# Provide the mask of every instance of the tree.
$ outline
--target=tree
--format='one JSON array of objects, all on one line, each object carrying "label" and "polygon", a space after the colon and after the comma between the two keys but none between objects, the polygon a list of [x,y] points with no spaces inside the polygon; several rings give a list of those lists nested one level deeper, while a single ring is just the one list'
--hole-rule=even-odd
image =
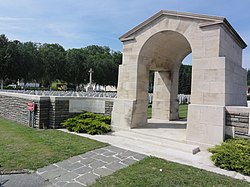
[{"label": "tree", "polygon": [[118,67],[121,63],[122,57],[122,53],[118,52],[111,51],[109,47],[92,45],[85,48],[83,49],[86,53],[88,67],[93,69],[94,73],[94,80],[97,84],[104,85],[104,86],[111,85],[115,86],[117,85],[118,73]]},{"label": "tree", "polygon": [[191,87],[192,71],[192,66],[190,65],[181,65],[179,73],[179,88],[178,86],[179,90],[178,93],[181,94],[191,94]]},{"label": "tree", "polygon": [[53,81],[57,79],[62,80],[64,79],[65,72],[66,52],[62,46],[58,44],[44,44],[39,47],[39,51],[42,63],[44,76],[43,77],[43,81],[46,85],[50,85]]},{"label": "tree", "polygon": [[7,76],[9,79],[16,80],[20,77],[21,71],[20,67],[22,67],[22,64],[21,53],[19,49],[19,47],[23,44],[20,41],[16,40],[12,41],[9,41],[8,44],[6,51],[6,59],[8,66],[8,71]]},{"label": "tree", "polygon": [[110,54],[112,54],[113,61],[112,72],[113,70],[112,75],[113,76],[110,76],[111,81],[110,85],[117,86],[118,82],[118,75],[119,65],[123,64],[122,63],[122,57],[123,57],[121,52],[119,51],[114,51]]},{"label": "tree", "polygon": [[41,73],[39,73],[38,69],[42,68],[41,67],[37,67],[41,65],[38,51],[38,44],[31,42],[27,42],[25,43],[17,43],[17,49],[19,54],[18,65],[18,69],[17,76],[18,74],[18,79],[22,79],[24,82],[25,83],[28,81],[35,81],[39,80],[39,75],[41,75]]},{"label": "tree", "polygon": [[8,74],[8,64],[6,58],[7,58],[6,54],[6,50],[8,45],[8,38],[3,34],[1,35],[0,36],[0,75],[1,85],[1,89],[3,89],[3,83],[6,78],[7,78]]},{"label": "tree", "polygon": [[5,35],[0,35],[0,77],[3,88],[3,81],[7,79],[11,81],[23,80],[25,84],[28,81],[38,81],[46,86],[51,84],[55,80],[66,81],[73,84],[87,83],[89,75],[88,71],[91,67],[94,72],[94,82],[100,85],[117,85],[118,73],[118,68],[122,61],[122,53],[118,51],[111,51],[109,47],[94,45],[79,49],[70,49],[66,51],[64,49],[60,44],[39,44],[31,42],[27,42],[23,43],[17,40],[13,41],[9,41]]},{"label": "tree", "polygon": [[86,53],[85,55],[84,49],[69,49],[68,51],[67,49],[66,60],[66,64],[65,79],[68,83],[72,83],[78,85],[81,83],[87,83],[88,73],[88,67]]}]

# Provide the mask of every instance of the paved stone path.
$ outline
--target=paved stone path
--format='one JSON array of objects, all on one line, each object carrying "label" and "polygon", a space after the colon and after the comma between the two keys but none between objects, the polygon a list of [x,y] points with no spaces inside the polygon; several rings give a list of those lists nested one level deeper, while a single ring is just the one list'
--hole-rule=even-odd
[{"label": "paved stone path", "polygon": [[47,181],[45,181],[42,177],[35,173],[31,173],[33,174],[18,174],[4,175],[0,175],[0,187],[53,187],[53,185]]},{"label": "paved stone path", "polygon": [[108,146],[103,148],[94,150],[81,155],[76,156],[68,159],[48,166],[37,170],[37,174],[39,174],[42,178],[56,186],[70,187],[87,186],[92,184],[100,177],[109,175],[118,170],[126,167],[146,157],[146,155],[141,154],[113,146]]}]

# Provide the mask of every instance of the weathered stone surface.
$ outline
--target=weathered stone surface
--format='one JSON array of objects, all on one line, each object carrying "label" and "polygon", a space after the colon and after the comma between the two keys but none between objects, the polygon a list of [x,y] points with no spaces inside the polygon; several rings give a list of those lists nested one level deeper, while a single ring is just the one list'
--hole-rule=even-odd
[{"label": "weathered stone surface", "polygon": [[91,169],[93,168],[91,168],[87,166],[84,166],[82,167],[75,170],[74,169],[74,173],[81,174],[79,175],[85,174],[93,170]]},{"label": "weathered stone surface", "polygon": [[85,174],[76,179],[76,181],[77,181],[85,185],[90,185],[95,183],[97,178],[99,177],[99,176],[90,172],[90,173]]},{"label": "weathered stone surface", "polygon": [[[109,175],[118,170],[136,162],[146,157],[146,155],[139,154],[131,151],[112,146],[107,146],[107,147],[94,150],[96,152],[91,151],[81,155],[73,157],[68,159],[51,165],[40,169],[36,172],[38,174],[51,183],[56,186],[69,186],[90,185],[94,183],[96,179],[100,177]],[[121,154],[123,154],[124,159],[122,161],[115,156]],[[104,156],[103,153],[106,153],[111,150],[113,154]],[[83,164],[84,161],[84,165],[81,166],[80,164]],[[133,155],[134,157],[130,156]]]},{"label": "weathered stone surface", "polygon": [[231,132],[225,135],[232,136],[231,134],[234,134],[234,136],[238,136],[239,133],[241,137],[242,136],[246,138],[249,138],[248,135],[250,133],[249,124],[249,113],[247,112],[242,112],[242,107],[240,111],[237,111],[237,108],[234,108],[234,111],[227,111],[226,114],[226,126],[230,127],[230,126],[235,128],[233,128],[234,132],[233,133]]},{"label": "weathered stone surface", "polygon": [[[29,112],[27,108],[27,102],[34,102],[36,106],[34,113],[34,127],[39,128],[62,128],[61,124],[64,120],[77,114],[78,113],[70,112],[70,105],[69,107],[70,100],[75,100],[75,98],[65,97],[45,96],[29,95],[14,93],[0,92],[0,116],[8,119],[13,120],[25,125],[29,125]],[[113,105],[113,101],[111,97],[106,100],[104,98],[92,98],[92,100],[96,100],[97,103],[99,100],[106,104],[103,107],[103,115],[111,115]],[[80,98],[76,98],[80,101],[86,102],[85,100],[89,99],[84,97]],[[89,108],[97,106],[91,106],[91,102]]]},{"label": "weathered stone surface", "polygon": [[243,134],[248,134],[248,128],[236,127],[235,128],[235,132],[238,133],[239,132]]},{"label": "weathered stone surface", "polygon": [[101,168],[96,168],[98,169],[94,170],[94,174],[95,173],[100,176],[107,176],[113,173],[113,171],[107,168],[103,167]]},{"label": "weathered stone surface", "polygon": [[107,167],[107,168],[114,171],[127,167],[125,166],[128,166],[119,162],[114,162],[105,166]]},{"label": "weathered stone surface", "polygon": [[[242,51],[247,45],[226,20],[226,18],[188,13],[168,11],[163,10],[156,14],[119,38],[123,43],[123,63],[119,67],[119,77],[117,93],[117,97],[112,114],[112,126],[113,130],[130,129],[147,125],[147,111],[149,72],[155,71],[154,88],[154,97],[152,107],[152,117],[157,119],[166,120],[173,120],[178,118],[178,104],[177,100],[178,86],[178,74],[183,58],[192,52],[192,75],[191,104],[188,111],[187,141],[213,145],[221,143],[224,139],[225,135],[225,106],[247,106],[246,95],[246,71],[242,66]],[[246,113],[241,111],[237,111],[233,114],[247,117]]]}]

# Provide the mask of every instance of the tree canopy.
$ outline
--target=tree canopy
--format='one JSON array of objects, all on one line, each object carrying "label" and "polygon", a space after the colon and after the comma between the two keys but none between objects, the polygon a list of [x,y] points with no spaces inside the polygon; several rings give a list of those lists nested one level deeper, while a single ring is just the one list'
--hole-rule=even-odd
[{"label": "tree canopy", "polygon": [[[116,86],[118,79],[118,67],[122,62],[122,53],[119,51],[112,51],[109,47],[93,45],[82,48],[76,48],[65,50],[60,44],[43,44],[31,42],[25,42],[23,43],[17,40],[11,41],[3,34],[0,37],[0,80],[5,80],[9,79],[16,83],[18,79],[25,83],[29,81],[34,81],[40,83],[46,87],[50,85],[54,81],[58,80],[76,85],[89,83],[89,69],[92,68],[94,72],[93,79],[94,82],[100,85],[111,85]],[[181,65],[179,76],[179,93],[190,94],[191,90],[191,81],[192,67],[187,65]],[[150,72],[149,83],[149,91],[152,91],[153,81],[153,72]],[[250,73],[248,70],[248,84],[250,77]]]},{"label": "tree canopy", "polygon": [[23,43],[17,40],[11,41],[4,35],[0,35],[0,80],[6,81],[4,80],[11,79],[14,83],[19,79],[25,82],[30,81],[35,81],[41,83],[45,86],[50,85],[53,81],[58,80],[65,81],[72,84],[77,85],[84,83],[88,83],[89,69],[92,68],[94,72],[94,77],[93,75],[94,82],[100,85],[110,85],[117,86],[118,68],[119,64],[121,64],[122,54],[120,51],[113,51],[108,47],[94,45],[78,49],[71,49],[65,50],[60,44],[42,44],[31,42],[27,42]]}]

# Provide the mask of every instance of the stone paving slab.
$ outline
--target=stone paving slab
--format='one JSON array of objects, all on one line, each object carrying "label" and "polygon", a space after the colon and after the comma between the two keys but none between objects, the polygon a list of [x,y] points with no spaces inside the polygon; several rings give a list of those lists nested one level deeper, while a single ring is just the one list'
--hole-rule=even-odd
[{"label": "stone paving slab", "polygon": [[53,187],[53,186],[50,182],[45,180],[40,176],[34,173],[30,174],[18,174],[4,175],[0,175],[0,187]]},{"label": "stone paving slab", "polygon": [[98,149],[76,156],[72,157],[68,159],[45,167],[37,170],[37,174],[41,176],[45,180],[51,182],[55,186],[61,187],[73,186],[71,187],[83,186],[87,186],[92,184],[96,182],[99,177],[109,175],[118,170],[126,167],[146,157],[146,155],[141,154],[124,149],[119,148],[114,146],[108,146],[103,148]]}]

